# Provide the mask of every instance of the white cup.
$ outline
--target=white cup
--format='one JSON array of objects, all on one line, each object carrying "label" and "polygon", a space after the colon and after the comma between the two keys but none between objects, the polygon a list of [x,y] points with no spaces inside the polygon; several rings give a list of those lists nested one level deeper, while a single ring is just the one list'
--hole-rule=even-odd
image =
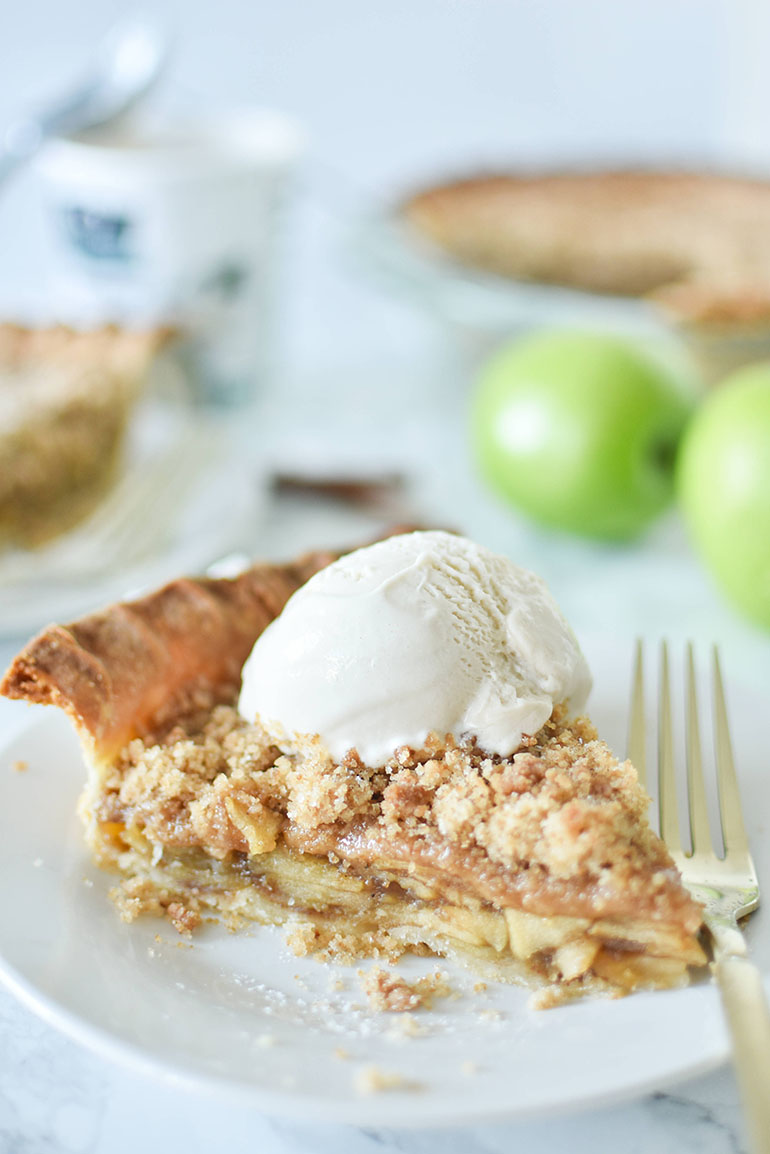
[{"label": "white cup", "polygon": [[44,183],[50,223],[51,309],[63,320],[82,325],[113,321],[130,324],[164,323],[181,330],[180,354],[190,373],[195,396],[204,402],[230,406],[246,404],[255,396],[270,367],[282,215],[290,179],[301,150],[301,133],[293,120],[273,112],[252,109],[160,130],[131,126],[53,141],[42,153],[37,164]]}]

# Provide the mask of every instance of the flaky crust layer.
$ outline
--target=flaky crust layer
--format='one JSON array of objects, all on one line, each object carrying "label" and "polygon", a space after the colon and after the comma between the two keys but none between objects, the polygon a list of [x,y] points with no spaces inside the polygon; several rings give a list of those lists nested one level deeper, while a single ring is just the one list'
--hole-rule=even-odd
[{"label": "flaky crust layer", "polygon": [[233,698],[238,688],[243,664],[259,634],[280,611],[293,592],[337,555],[329,552],[313,552],[288,565],[257,564],[234,579],[182,578],[139,600],[114,605],[67,625],[51,625],[31,641],[12,663],[0,685],[0,693],[10,698],[59,706],[71,717],[95,760],[107,761],[131,740],[169,727],[184,717]]}]

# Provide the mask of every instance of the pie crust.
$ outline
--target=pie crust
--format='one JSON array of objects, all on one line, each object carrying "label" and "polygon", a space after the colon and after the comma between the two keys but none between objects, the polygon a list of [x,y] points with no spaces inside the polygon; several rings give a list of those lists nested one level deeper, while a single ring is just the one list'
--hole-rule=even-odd
[{"label": "pie crust", "polygon": [[440,184],[416,193],[402,207],[403,216],[417,233],[462,263],[514,279],[566,286],[593,292],[651,299],[677,324],[751,333],[770,322],[770,182],[716,173],[637,170],[489,174]]},{"label": "pie crust", "polygon": [[58,705],[72,717],[82,739],[90,774],[81,807],[88,842],[98,862],[122,875],[114,894],[123,917],[163,912],[185,933],[211,912],[232,922],[284,923],[294,952],[346,961],[365,955],[393,959],[405,951],[454,957],[490,978],[534,983],[542,1006],[592,990],[620,995],[641,987],[669,987],[687,983],[689,967],[706,963],[698,938],[702,910],[686,891],[670,857],[646,822],[647,799],[630,764],[618,762],[585,718],[569,719],[559,706],[545,727],[508,760],[442,735],[431,735],[423,749],[399,748],[384,768],[366,767],[353,749],[336,764],[313,735],[287,753],[277,748],[260,724],[248,724],[235,710],[242,666],[259,634],[301,584],[336,555],[314,552],[289,565],[257,565],[235,579],[181,579],[138,601],[120,604],[67,626],[52,626],[34,639],[14,661],[0,687],[5,696]]},{"label": "pie crust", "polygon": [[108,488],[115,473],[129,416],[147,377],[152,360],[168,335],[161,330],[134,332],[110,326],[81,333],[62,326],[34,329],[7,323],[0,325],[0,544],[36,546],[65,531],[87,516]]}]

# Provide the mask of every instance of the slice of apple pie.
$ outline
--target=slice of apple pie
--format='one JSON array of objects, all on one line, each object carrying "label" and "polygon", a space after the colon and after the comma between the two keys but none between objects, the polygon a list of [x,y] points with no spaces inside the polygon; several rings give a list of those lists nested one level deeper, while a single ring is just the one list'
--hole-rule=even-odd
[{"label": "slice of apple pie", "polygon": [[287,924],[293,950],[341,960],[430,952],[460,959],[493,979],[530,981],[544,990],[543,1004],[591,989],[619,994],[640,988],[680,986],[705,959],[698,938],[702,915],[645,816],[648,801],[629,762],[619,763],[579,711],[591,682],[577,643],[541,580],[462,538],[434,532],[401,534],[339,558],[321,552],[284,566],[258,565],[234,579],[180,580],[141,600],[114,606],[69,626],[48,628],[15,659],[1,687],[6,696],[59,705],[71,715],[82,737],[90,772],[81,807],[87,839],[99,863],[123,875],[115,893],[123,917],[164,912],[181,931],[191,931],[208,912],[232,921]]},{"label": "slice of apple pie", "polygon": [[62,326],[34,329],[3,322],[0,326],[0,549],[7,545],[36,547],[74,527],[91,513],[115,480],[131,414],[143,392],[154,360],[170,334],[160,329],[130,331],[111,326],[81,332]]}]

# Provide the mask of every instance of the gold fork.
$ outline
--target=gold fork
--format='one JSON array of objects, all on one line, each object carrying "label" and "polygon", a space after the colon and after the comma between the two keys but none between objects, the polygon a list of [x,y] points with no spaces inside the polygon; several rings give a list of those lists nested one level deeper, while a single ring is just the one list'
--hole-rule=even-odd
[{"label": "gold fork", "polygon": [[[712,842],[701,752],[693,645],[687,644],[685,678],[686,690],[685,735],[689,849],[683,847],[678,810],[668,646],[664,641],[661,646],[658,716],[658,787],[660,832],[689,891],[704,905],[704,923],[711,937],[713,956],[712,970],[718,986],[732,1042],[734,1064],[754,1154],[770,1154],[770,1014],[759,970],[748,960],[746,942],[737,922],[759,906],[759,885],[745,830],[729,731],[724,690],[717,648],[713,648],[714,749],[723,852],[720,857]],[[637,641],[627,752],[646,786],[646,753],[643,655],[642,643]]]}]

